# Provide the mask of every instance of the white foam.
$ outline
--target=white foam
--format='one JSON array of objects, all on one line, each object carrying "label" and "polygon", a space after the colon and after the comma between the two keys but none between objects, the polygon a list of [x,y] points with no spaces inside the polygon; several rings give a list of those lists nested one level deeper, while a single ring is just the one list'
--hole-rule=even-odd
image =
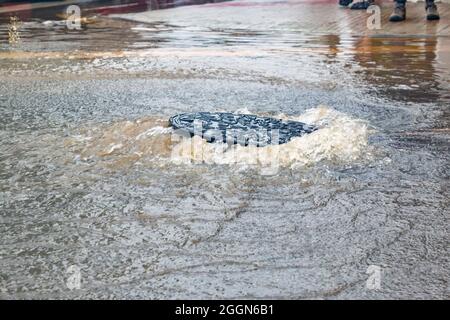
[{"label": "white foam", "polygon": [[[105,127],[91,128],[85,138],[80,135],[71,138],[66,144],[80,153],[81,159],[88,158],[96,159],[96,163],[100,165],[104,163],[110,165],[117,164],[117,168],[137,163],[145,165],[162,165],[175,164],[179,165],[208,164],[234,166],[237,170],[250,167],[256,167],[261,169],[285,167],[290,168],[296,168],[312,165],[321,161],[329,161],[341,164],[351,163],[359,159],[370,157],[371,150],[368,144],[368,138],[371,132],[366,122],[324,106],[306,110],[303,114],[296,116],[287,116],[281,113],[277,117],[282,119],[300,121],[317,126],[318,130],[300,137],[294,138],[287,143],[279,145],[270,145],[265,147],[230,145],[223,143],[210,143],[198,136],[190,138],[174,134],[172,128],[168,127],[166,121],[159,118],[144,118],[133,121],[125,121],[114,123]],[[251,113],[246,109],[239,109],[236,113]]]},{"label": "white foam", "polygon": [[253,146],[244,147],[239,145],[228,146],[224,143],[209,143],[199,137],[185,138],[173,147],[171,160],[176,163],[201,163],[225,165],[256,166],[266,167],[271,166],[294,167],[310,165],[324,160],[343,163],[353,162],[368,153],[368,137],[370,133],[367,123],[358,119],[353,118],[330,108],[322,106],[307,111],[299,116],[289,117],[281,113],[280,118],[299,121],[318,126],[318,130],[310,134],[294,138],[290,142],[280,145],[272,145],[260,148]]},{"label": "white foam", "polygon": [[157,126],[149,129],[144,132],[143,132],[136,136],[136,140],[139,140],[143,138],[144,137],[149,137],[158,135],[167,134],[171,133],[173,131],[171,127],[167,127]]}]

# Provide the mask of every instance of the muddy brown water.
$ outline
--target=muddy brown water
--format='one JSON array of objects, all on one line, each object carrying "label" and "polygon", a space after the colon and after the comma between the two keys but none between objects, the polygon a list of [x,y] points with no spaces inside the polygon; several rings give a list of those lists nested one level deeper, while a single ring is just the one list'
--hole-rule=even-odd
[{"label": "muddy brown water", "polygon": [[[450,44],[443,19],[427,33],[413,34],[401,31],[361,35],[358,19],[330,4],[313,5],[307,2],[265,3],[243,1],[95,18],[80,31],[67,31],[64,25],[36,18],[22,22],[20,43],[0,42],[0,240],[0,298],[441,298],[448,298],[448,215]],[[243,147],[225,148],[196,139],[182,140],[174,137],[166,121],[172,114],[195,111],[222,111],[257,114],[297,120],[321,126],[317,132],[276,148],[258,151]],[[381,287],[375,290],[366,284],[371,264],[382,269]],[[320,12],[334,13],[334,18],[323,23]],[[5,40],[7,24],[0,25],[0,33]],[[79,287],[71,282],[79,270]]]}]

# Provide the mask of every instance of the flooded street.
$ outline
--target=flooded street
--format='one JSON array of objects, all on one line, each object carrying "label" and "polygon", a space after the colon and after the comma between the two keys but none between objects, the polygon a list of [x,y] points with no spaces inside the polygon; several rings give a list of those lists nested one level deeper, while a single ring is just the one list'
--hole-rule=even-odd
[{"label": "flooded street", "polygon": [[[132,13],[88,14],[82,30],[69,30],[55,17],[21,18],[20,39],[15,45],[8,42],[8,17],[0,18],[0,299],[41,299],[211,299],[363,299],[450,298],[449,291],[450,54],[450,4],[440,4],[441,21],[428,23],[423,19],[423,4],[409,4],[411,20],[400,26],[387,23],[391,2],[382,4],[382,29],[366,30],[367,13],[338,8],[335,1],[262,1],[242,0]],[[260,150],[240,146],[228,149],[196,139],[175,139],[167,120],[175,114],[198,111],[247,113],[301,121],[318,126],[319,130],[273,149]],[[380,287],[372,290],[366,283],[372,266],[381,269]],[[67,284],[75,269],[80,271],[81,286],[72,289]],[[275,171],[264,170],[275,163]]]}]

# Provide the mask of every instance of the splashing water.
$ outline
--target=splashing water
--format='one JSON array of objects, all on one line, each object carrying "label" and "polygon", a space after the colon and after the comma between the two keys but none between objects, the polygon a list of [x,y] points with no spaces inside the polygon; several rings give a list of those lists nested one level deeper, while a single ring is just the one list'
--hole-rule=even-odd
[{"label": "splashing water", "polygon": [[[289,142],[281,145],[272,145],[261,148],[251,146],[229,145],[225,143],[209,143],[197,136],[189,138],[179,136],[173,133],[166,120],[154,118],[148,118],[131,121],[120,122],[104,127],[92,129],[80,136],[74,136],[66,144],[74,148],[77,160],[89,162],[107,163],[114,167],[130,166],[134,164],[148,165],[152,164],[165,165],[211,164],[237,166],[243,169],[250,166],[265,167],[277,166],[293,168],[311,165],[320,161],[327,161],[346,164],[361,158],[370,156],[371,152],[368,143],[368,137],[371,132],[364,121],[352,118],[344,114],[324,106],[320,106],[309,110],[298,116],[287,116],[283,114],[277,116],[282,119],[299,121],[318,126],[319,130],[307,135],[295,138]],[[245,113],[242,109],[236,113]]]},{"label": "splashing water", "polygon": [[283,119],[299,121],[319,126],[320,129],[310,134],[294,138],[288,143],[280,145],[272,145],[261,148],[254,146],[245,147],[238,145],[229,146],[224,143],[209,143],[197,136],[187,139],[174,146],[172,161],[177,163],[204,162],[209,164],[244,165],[270,166],[275,164],[284,167],[306,166],[324,160],[336,162],[348,163],[370,153],[363,153],[368,150],[368,138],[370,131],[366,123],[358,119],[354,119],[327,107],[322,106],[307,111],[298,117],[278,116]]}]

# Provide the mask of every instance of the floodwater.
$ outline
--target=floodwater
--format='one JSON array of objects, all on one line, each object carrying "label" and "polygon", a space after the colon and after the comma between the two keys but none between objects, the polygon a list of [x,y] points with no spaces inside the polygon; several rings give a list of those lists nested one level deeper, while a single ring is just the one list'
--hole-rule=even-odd
[{"label": "floodwater", "polygon": [[[447,18],[420,34],[362,33],[353,12],[337,9],[333,3],[236,1],[164,10],[88,17],[80,31],[68,30],[62,22],[37,17],[21,22],[19,42],[8,44],[8,21],[0,25],[0,220],[0,298],[287,298],[335,299],[340,298],[449,298],[448,218],[450,69],[450,36],[446,32]],[[302,121],[319,126],[317,131],[280,146],[257,148],[209,144],[199,139],[182,139],[173,134],[166,121],[173,114],[196,111],[221,111],[258,114]],[[371,270],[381,270],[380,287],[370,286]],[[321,12],[333,12],[331,21],[324,22]]]}]

